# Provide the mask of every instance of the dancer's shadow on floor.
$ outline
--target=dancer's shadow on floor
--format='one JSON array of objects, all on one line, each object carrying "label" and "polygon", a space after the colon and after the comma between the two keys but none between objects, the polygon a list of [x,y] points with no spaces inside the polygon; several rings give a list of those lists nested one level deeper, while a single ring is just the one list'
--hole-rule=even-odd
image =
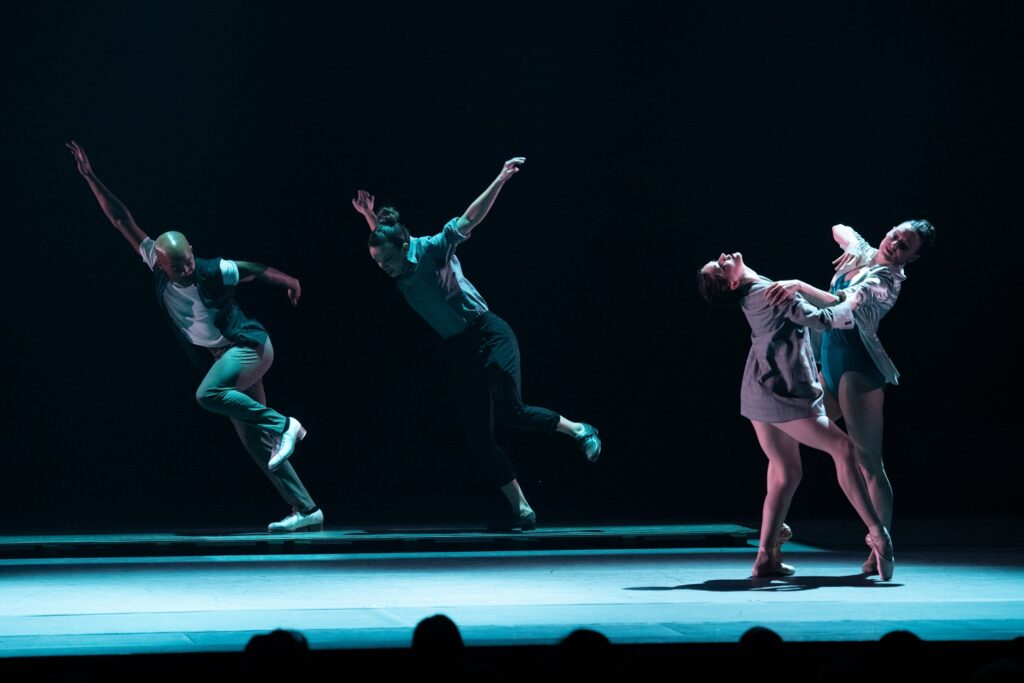
[{"label": "dancer's shadow on floor", "polygon": [[644,591],[656,591],[689,590],[711,592],[777,592],[800,591],[828,588],[896,588],[904,584],[881,582],[861,574],[845,576],[796,576],[772,578],[755,578],[710,580],[697,584],[687,584],[675,586],[651,586],[627,587],[623,590]]}]

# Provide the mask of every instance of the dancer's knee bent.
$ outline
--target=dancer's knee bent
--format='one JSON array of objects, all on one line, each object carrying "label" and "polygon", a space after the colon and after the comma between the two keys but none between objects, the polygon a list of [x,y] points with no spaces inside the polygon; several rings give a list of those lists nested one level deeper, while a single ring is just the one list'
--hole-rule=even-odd
[{"label": "dancer's knee bent", "polygon": [[880,479],[884,476],[884,468],[880,454],[875,454],[858,451],[857,456],[858,456],[857,463],[865,478],[869,480]]},{"label": "dancer's knee bent", "polygon": [[833,457],[837,464],[841,462],[845,464],[860,464],[857,447],[851,439],[847,438],[843,438],[836,441],[829,450],[829,454]]},{"label": "dancer's knee bent", "polygon": [[223,404],[223,398],[227,390],[221,387],[205,386],[201,385],[197,390],[195,396],[197,403],[204,409],[213,412],[217,412],[218,407]]},{"label": "dancer's knee bent", "polygon": [[802,479],[802,468],[799,464],[781,465],[776,464],[771,468],[770,477],[773,486],[782,489],[794,489],[799,486]]}]

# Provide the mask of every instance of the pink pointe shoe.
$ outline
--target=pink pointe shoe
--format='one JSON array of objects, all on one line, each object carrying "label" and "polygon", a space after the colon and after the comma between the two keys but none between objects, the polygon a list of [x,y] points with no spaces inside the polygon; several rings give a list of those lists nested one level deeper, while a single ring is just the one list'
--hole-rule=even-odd
[{"label": "pink pointe shoe", "polygon": [[772,552],[764,551],[759,551],[751,573],[751,578],[762,578],[781,577],[793,575],[795,571],[794,567],[783,563],[780,556]]},{"label": "pink pointe shoe", "polygon": [[893,545],[890,537],[887,531],[883,528],[881,537],[869,533],[865,539],[872,552],[876,572],[882,581],[888,581],[892,579],[894,568],[894,560]]},{"label": "pink pointe shoe", "polygon": [[787,523],[782,523],[781,527],[775,547],[776,552],[780,554],[780,560],[781,558],[781,546],[793,538],[793,534],[791,528]]},{"label": "pink pointe shoe", "polygon": [[783,523],[775,544],[771,552],[759,551],[751,574],[752,578],[763,578],[789,576],[795,573],[795,568],[782,562],[781,546],[792,538],[792,530],[787,524]]},{"label": "pink pointe shoe", "polygon": [[878,574],[877,564],[874,551],[870,543],[869,537],[865,537],[869,548],[869,555],[862,565],[862,573],[866,576],[870,576]]}]

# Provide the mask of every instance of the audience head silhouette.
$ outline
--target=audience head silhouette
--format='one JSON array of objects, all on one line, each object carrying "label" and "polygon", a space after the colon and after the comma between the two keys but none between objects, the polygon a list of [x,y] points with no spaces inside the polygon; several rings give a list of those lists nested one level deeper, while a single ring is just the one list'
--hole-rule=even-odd
[{"label": "audience head silhouette", "polygon": [[464,644],[458,628],[450,618],[442,614],[437,614],[421,620],[413,631],[412,648],[419,651],[432,651],[437,652],[458,651],[464,649]]},{"label": "audience head silhouette", "polygon": [[277,629],[265,634],[257,634],[251,637],[244,650],[245,654],[255,657],[271,657],[276,658],[298,656],[303,655],[309,652],[309,648],[307,640],[303,634],[297,631]]}]

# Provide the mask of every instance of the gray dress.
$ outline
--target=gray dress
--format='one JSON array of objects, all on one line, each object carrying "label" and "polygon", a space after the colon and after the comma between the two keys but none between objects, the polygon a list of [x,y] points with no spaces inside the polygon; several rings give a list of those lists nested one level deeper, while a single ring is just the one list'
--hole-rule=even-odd
[{"label": "gray dress", "polygon": [[766,301],[765,290],[773,281],[763,278],[751,286],[739,303],[751,327],[751,347],[747,360],[741,388],[741,414],[748,419],[772,424],[825,415],[823,396],[807,327],[821,331],[833,328],[848,329],[854,327],[853,313],[848,301],[826,308],[817,308],[798,294],[795,299],[779,306],[772,306]]}]

